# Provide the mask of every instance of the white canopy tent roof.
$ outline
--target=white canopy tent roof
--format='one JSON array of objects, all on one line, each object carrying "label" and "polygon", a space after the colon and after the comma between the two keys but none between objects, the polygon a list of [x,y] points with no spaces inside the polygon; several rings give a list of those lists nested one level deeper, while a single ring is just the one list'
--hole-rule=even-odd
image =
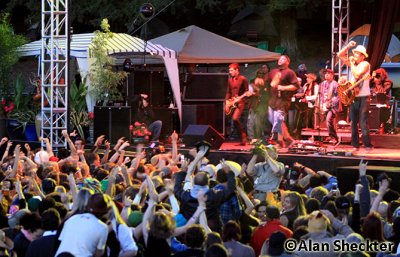
[{"label": "white canopy tent roof", "polygon": [[[179,117],[182,117],[182,107],[179,83],[179,74],[178,69],[177,56],[175,51],[157,44],[152,43],[123,33],[113,33],[113,37],[108,40],[105,46],[109,55],[114,55],[132,53],[144,53],[161,58],[164,62],[174,95],[179,113]],[[90,69],[90,65],[94,60],[90,56],[90,52],[92,41],[95,37],[95,33],[87,33],[83,34],[74,34],[70,43],[70,55],[77,58],[80,73],[83,78],[86,77]],[[42,43],[42,41],[38,40],[19,47],[17,51],[20,56],[27,56],[40,55]],[[95,103],[95,99],[91,96],[87,95],[87,103],[89,111],[93,111]],[[59,49],[65,49],[64,42],[60,41]],[[90,82],[87,78],[87,82],[90,88]]]}]

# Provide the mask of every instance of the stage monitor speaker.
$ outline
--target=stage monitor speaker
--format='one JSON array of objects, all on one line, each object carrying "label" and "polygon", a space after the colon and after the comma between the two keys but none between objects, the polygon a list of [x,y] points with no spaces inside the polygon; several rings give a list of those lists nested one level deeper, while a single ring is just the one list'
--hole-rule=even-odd
[{"label": "stage monitor speaker", "polygon": [[112,143],[116,143],[119,138],[124,137],[129,140],[130,136],[129,127],[131,123],[131,107],[105,107],[95,106],[94,111],[94,137],[95,139],[101,135],[105,135],[106,139]]},{"label": "stage monitor speaker", "polygon": [[385,123],[388,121],[390,114],[390,108],[386,108],[386,107],[379,108],[375,106],[370,106],[368,121],[369,129],[373,130],[377,130],[380,128],[380,124]]},{"label": "stage monitor speaker", "polygon": [[212,126],[208,125],[196,125],[190,124],[186,129],[183,136],[184,142],[189,147],[193,146],[198,142],[204,140],[210,143],[211,143],[211,148],[214,149],[219,149],[222,144],[224,141],[224,137],[217,132]]},{"label": "stage monitor speaker", "polygon": [[187,127],[191,124],[202,125],[210,125],[214,128],[220,133],[223,134],[224,132],[224,121],[225,123],[224,114],[224,102],[189,102],[191,104],[183,103],[182,114],[182,131],[185,131]]}]

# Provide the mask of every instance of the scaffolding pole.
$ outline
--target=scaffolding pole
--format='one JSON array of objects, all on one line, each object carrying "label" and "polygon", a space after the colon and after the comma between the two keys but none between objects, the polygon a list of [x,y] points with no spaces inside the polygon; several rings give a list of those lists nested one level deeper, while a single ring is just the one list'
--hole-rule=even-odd
[{"label": "scaffolding pole", "polygon": [[[335,70],[335,75],[341,76],[343,71],[344,65],[341,60],[337,56],[337,52],[347,43],[349,35],[350,25],[350,9],[349,4],[350,0],[332,0],[332,20],[331,51],[332,56],[331,63],[331,67],[334,72]],[[347,66],[344,68],[347,70]]]},{"label": "scaffolding pole", "polygon": [[42,127],[41,132],[41,137],[49,139],[51,144],[54,148],[66,147],[66,141],[61,132],[67,129],[68,121],[68,89],[69,81],[68,72],[69,56],[68,11],[68,0],[42,0],[41,25],[42,43],[40,64],[41,78],[41,123]]}]

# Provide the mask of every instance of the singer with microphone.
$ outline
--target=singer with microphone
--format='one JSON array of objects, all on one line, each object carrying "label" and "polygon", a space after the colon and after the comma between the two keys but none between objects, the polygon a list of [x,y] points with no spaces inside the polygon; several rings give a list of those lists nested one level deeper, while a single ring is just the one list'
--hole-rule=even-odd
[{"label": "singer with microphone", "polygon": [[[352,85],[356,85],[354,88],[354,92],[349,90],[345,94],[355,94],[355,100],[350,105],[350,112],[352,143],[354,150],[358,150],[360,145],[358,127],[361,127],[362,139],[363,144],[367,151],[371,150],[373,147],[370,140],[370,134],[368,124],[368,119],[370,100],[370,81],[369,76],[370,72],[370,64],[366,59],[368,55],[364,46],[360,45],[356,46],[356,41],[349,41],[351,42],[338,52],[338,56],[344,63],[350,67],[349,80]],[[352,51],[353,55],[349,57],[348,54],[348,50],[355,47]]]}]

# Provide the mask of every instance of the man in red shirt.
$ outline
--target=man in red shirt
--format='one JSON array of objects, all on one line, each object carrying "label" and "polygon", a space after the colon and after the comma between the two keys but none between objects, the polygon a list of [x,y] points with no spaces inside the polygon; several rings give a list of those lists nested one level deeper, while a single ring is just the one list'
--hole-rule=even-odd
[{"label": "man in red shirt", "polygon": [[245,107],[245,100],[244,96],[248,96],[248,82],[247,78],[240,74],[239,65],[238,63],[233,63],[229,65],[229,74],[230,76],[228,80],[228,88],[226,96],[226,100],[237,99],[241,99],[237,103],[238,107],[234,110],[232,115],[232,119],[236,128],[241,134],[241,145],[246,145],[247,137],[246,131],[243,125],[240,120],[243,111]]},{"label": "man in red shirt", "polygon": [[280,214],[279,209],[275,206],[270,205],[266,207],[266,222],[261,224],[257,227],[253,233],[250,243],[256,254],[256,256],[259,256],[263,245],[266,240],[270,238],[271,234],[277,231],[280,231],[288,238],[292,237],[293,233],[291,230],[283,226],[279,219]]}]

